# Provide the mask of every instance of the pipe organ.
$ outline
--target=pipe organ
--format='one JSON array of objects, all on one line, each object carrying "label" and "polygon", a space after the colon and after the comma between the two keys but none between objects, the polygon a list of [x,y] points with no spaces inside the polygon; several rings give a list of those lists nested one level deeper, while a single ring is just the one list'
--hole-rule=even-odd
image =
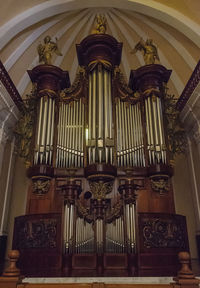
[{"label": "pipe organ", "polygon": [[[32,164],[27,173],[32,182],[28,192],[26,216],[16,217],[13,246],[21,251],[20,267],[25,276],[41,275],[86,276],[163,276],[176,274],[178,250],[188,249],[185,221],[183,216],[175,214],[171,177],[173,173],[170,161],[163,105],[164,97],[164,88],[172,72],[159,64],[150,64],[131,71],[129,85],[124,79],[119,67],[121,59],[122,43],[118,43],[116,39],[106,34],[93,34],[85,38],[76,48],[80,67],[74,83],[70,84],[68,72],[49,64],[40,65],[27,72],[36,87],[37,113],[35,120],[34,135],[31,148]],[[31,256],[33,260],[31,267],[27,255]],[[161,264],[164,256],[166,261]],[[39,259],[35,265],[34,259]]]}]

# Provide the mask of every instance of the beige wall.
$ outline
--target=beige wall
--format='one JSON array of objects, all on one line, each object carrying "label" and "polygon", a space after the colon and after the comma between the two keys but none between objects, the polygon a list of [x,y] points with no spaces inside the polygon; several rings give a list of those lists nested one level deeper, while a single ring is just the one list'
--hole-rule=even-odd
[{"label": "beige wall", "polygon": [[197,254],[197,250],[195,237],[196,233],[196,225],[194,204],[192,188],[193,185],[192,182],[189,159],[188,156],[190,155],[181,155],[176,157],[175,164],[173,182],[176,213],[179,214],[186,216],[188,234],[189,238],[190,251],[192,259],[193,258],[198,258]]},{"label": "beige wall", "polygon": [[27,193],[29,180],[26,176],[26,169],[24,164],[24,160],[21,158],[17,157],[16,160],[14,170],[14,174],[12,191],[10,207],[9,211],[8,230],[8,234],[7,251],[11,249],[12,245],[13,232],[14,224],[14,218],[25,214],[26,202]]}]

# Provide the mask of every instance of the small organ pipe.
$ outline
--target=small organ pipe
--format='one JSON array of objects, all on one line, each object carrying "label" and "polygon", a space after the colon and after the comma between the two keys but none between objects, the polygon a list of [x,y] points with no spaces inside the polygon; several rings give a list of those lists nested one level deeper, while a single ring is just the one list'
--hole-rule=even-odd
[{"label": "small organ pipe", "polygon": [[137,145],[138,161],[138,166],[141,166],[141,158],[140,143],[140,133],[139,129],[140,131],[139,122],[138,111],[137,107],[138,109],[137,103],[135,106],[134,104],[134,108],[136,123],[137,131],[136,129],[137,141]]},{"label": "small organ pipe", "polygon": [[38,162],[38,157],[40,149],[41,133],[42,118],[43,104],[43,97],[41,97],[40,100],[39,116],[38,124],[37,135],[36,146],[36,150],[34,164],[37,164]]},{"label": "small organ pipe", "polygon": [[103,85],[102,76],[102,70],[103,72],[102,66],[100,63],[98,66],[98,79],[97,83],[98,95],[98,109],[99,107],[98,116],[98,139],[102,139],[103,137],[103,118],[102,120],[103,112],[103,93],[102,89]]},{"label": "small organ pipe", "polygon": [[111,87],[112,81],[111,76],[111,72],[109,72],[111,71],[107,72],[108,76],[108,95],[109,109],[111,109],[107,111],[109,111],[108,115],[109,121],[109,138],[113,138],[112,127],[112,121],[113,123],[112,116],[112,95],[111,91],[112,91]]},{"label": "small organ pipe", "polygon": [[53,145],[54,131],[54,127],[55,111],[55,101],[56,100],[52,99],[52,113],[51,117],[52,117],[51,123],[50,138],[50,157],[49,164],[52,164],[53,147]]},{"label": "small organ pipe", "polygon": [[107,71],[105,70],[103,70],[104,82],[104,88],[103,86],[104,90],[103,89],[104,93],[104,108],[105,118],[104,116],[105,122],[105,131],[104,129],[105,135],[105,139],[110,138],[110,136],[108,130],[110,130],[109,127],[110,125],[109,120],[111,119],[108,119],[109,115],[109,113],[111,109],[108,97],[109,97],[108,94],[108,81],[107,76],[108,78]]},{"label": "small organ pipe", "polygon": [[159,97],[157,97],[157,103],[158,117],[159,123],[160,139],[161,146],[162,156],[162,162],[165,163],[166,163],[166,152],[167,151],[163,150],[163,146],[165,146],[164,133],[163,123],[162,118],[162,111],[161,102]]},{"label": "small organ pipe", "polygon": [[154,129],[155,141],[154,145],[155,143],[155,148],[156,162],[159,163],[160,161],[160,148],[158,136],[158,123],[157,114],[156,99],[154,100],[155,95],[154,94],[151,98],[151,101],[153,109],[153,117]]},{"label": "small organ pipe", "polygon": [[92,96],[93,94],[92,100],[93,104],[92,115],[92,139],[96,139],[96,96],[95,98],[96,94],[96,71],[95,69],[92,73]]},{"label": "small organ pipe", "polygon": [[46,141],[46,145],[45,149],[46,151],[45,155],[46,153],[45,161],[46,165],[48,163],[50,150],[50,133],[51,125],[52,117],[51,119],[52,109],[52,99],[50,98],[49,97],[48,102],[49,102],[48,109],[47,124],[47,128]]},{"label": "small organ pipe", "polygon": [[153,132],[152,115],[151,110],[152,112],[151,107],[151,101],[150,97],[147,98],[148,108],[149,118],[150,134],[151,143],[150,150],[151,148],[152,161],[154,165],[155,163],[155,146]]},{"label": "small organ pipe", "polygon": [[128,145],[129,161],[129,165],[132,166],[132,153],[131,149],[132,147],[131,143],[132,145],[131,140],[131,134],[134,132],[131,130],[130,115],[130,109],[131,105],[130,104],[127,108],[127,119],[128,135]]}]

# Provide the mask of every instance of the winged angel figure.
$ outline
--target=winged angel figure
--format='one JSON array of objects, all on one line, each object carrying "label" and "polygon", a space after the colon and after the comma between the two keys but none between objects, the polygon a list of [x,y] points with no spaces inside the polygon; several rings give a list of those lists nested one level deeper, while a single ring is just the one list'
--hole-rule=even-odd
[{"label": "winged angel figure", "polygon": [[158,52],[156,47],[153,43],[153,40],[151,39],[147,39],[145,43],[142,37],[139,42],[136,44],[134,48],[131,52],[132,55],[138,51],[142,51],[145,64],[147,65],[150,64],[154,64],[156,59],[159,61],[159,59]]},{"label": "winged angel figure", "polygon": [[37,49],[39,56],[39,60],[40,64],[42,62],[45,64],[51,64],[52,55],[55,53],[56,55],[61,56],[62,56],[62,54],[59,50],[57,44],[57,39],[56,37],[56,42],[51,41],[51,37],[50,36],[46,36],[44,39],[44,44],[42,44],[40,43],[37,48]]}]

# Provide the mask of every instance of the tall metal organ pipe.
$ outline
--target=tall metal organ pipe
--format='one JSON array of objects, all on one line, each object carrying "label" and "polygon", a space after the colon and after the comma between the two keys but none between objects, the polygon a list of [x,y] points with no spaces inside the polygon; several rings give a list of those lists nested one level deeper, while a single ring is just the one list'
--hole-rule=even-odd
[{"label": "tall metal organ pipe", "polygon": [[117,139],[117,160],[118,166],[123,166],[121,167],[130,166],[145,167],[144,145],[143,138],[143,131],[141,115],[141,106],[140,101],[134,104],[130,104],[119,99],[118,98],[116,105],[116,117]]},{"label": "tall metal organ pipe", "polygon": [[84,137],[84,105],[81,97],[78,101],[74,101],[70,103],[60,102],[59,109],[58,132],[57,145],[56,152],[56,167],[62,168],[75,167],[83,167],[83,151],[84,143],[83,145]]},{"label": "tall metal organ pipe", "polygon": [[162,111],[161,100],[158,96],[152,95],[145,99],[145,107],[146,123],[147,145],[147,149],[149,157],[149,164],[152,165],[158,164],[163,163],[161,164],[166,164],[166,146],[164,133],[164,129]]},{"label": "tall metal organ pipe", "polygon": [[34,163],[35,165],[40,164],[52,165],[53,146],[54,128],[55,99],[45,95],[46,96],[41,97],[39,101],[39,115],[37,125],[36,139],[34,157]]},{"label": "tall metal organ pipe", "polygon": [[88,163],[91,164],[96,162],[101,163],[103,162],[113,164],[113,151],[114,141],[112,109],[111,81],[111,71],[105,68],[102,64],[98,64],[89,74],[89,83],[88,110],[89,114],[88,119],[88,138],[87,143]]}]

